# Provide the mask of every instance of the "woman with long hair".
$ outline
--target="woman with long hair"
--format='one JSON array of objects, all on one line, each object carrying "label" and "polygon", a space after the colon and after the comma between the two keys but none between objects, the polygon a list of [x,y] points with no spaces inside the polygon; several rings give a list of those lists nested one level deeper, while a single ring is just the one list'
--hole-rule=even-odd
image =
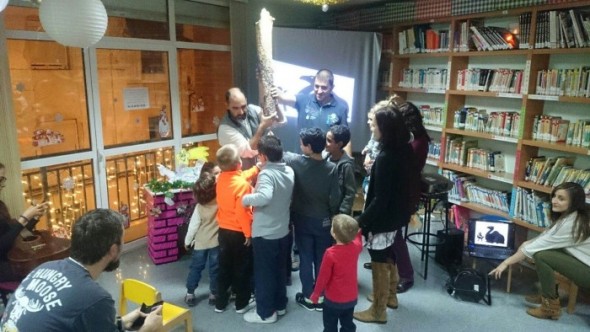
[{"label": "woman with long hair", "polygon": [[374,138],[379,144],[379,152],[372,167],[364,211],[357,219],[366,239],[366,243],[371,259],[373,282],[373,302],[370,308],[364,311],[354,313],[354,318],[360,321],[383,324],[387,322],[386,308],[388,301],[391,296],[395,297],[395,287],[390,286],[390,280],[397,277],[397,269],[391,254],[396,231],[407,224],[413,211],[409,208],[410,196],[410,186],[415,184],[411,183],[416,165],[412,148],[409,143],[411,136],[398,106],[394,102],[387,100],[379,103],[374,107],[375,111],[371,126]]},{"label": "woman with long hair", "polygon": [[538,318],[559,319],[561,312],[561,306],[556,287],[555,272],[562,274],[573,282],[579,287],[589,289],[590,285],[590,218],[586,203],[586,196],[584,190],[578,183],[567,182],[555,187],[551,194],[551,211],[549,218],[552,223],[550,227],[534,239],[524,242],[516,253],[502,262],[498,267],[489,273],[498,279],[504,270],[510,265],[521,261],[527,258],[533,258],[541,287],[541,295],[530,295],[525,298],[526,301],[535,304],[542,304],[537,308],[527,309],[528,314]]}]

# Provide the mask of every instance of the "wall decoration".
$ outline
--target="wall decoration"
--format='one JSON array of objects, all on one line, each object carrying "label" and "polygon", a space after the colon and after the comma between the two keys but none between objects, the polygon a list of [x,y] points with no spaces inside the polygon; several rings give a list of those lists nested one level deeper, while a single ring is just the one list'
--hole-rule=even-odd
[{"label": "wall decoration", "polygon": [[48,129],[38,129],[34,132],[32,144],[35,147],[41,147],[63,143],[65,141],[65,137],[59,132]]},{"label": "wall decoration", "polygon": [[144,87],[134,87],[130,88],[125,88],[123,92],[124,98],[124,108],[126,111],[135,110],[146,109],[150,107],[149,92],[148,88]]},{"label": "wall decoration", "polygon": [[167,106],[162,106],[162,108],[160,112],[160,118],[158,126],[158,130],[161,138],[169,137],[170,133],[170,124],[168,118],[166,107]]}]

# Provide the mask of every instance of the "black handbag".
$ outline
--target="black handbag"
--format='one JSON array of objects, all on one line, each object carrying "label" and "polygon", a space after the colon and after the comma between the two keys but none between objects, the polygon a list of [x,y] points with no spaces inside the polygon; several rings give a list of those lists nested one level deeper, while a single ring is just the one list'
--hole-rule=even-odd
[{"label": "black handbag", "polygon": [[478,302],[483,299],[486,304],[491,305],[491,294],[489,276],[482,274],[476,270],[471,268],[461,268],[455,274],[451,276],[447,282],[447,291],[450,295],[458,298],[464,301],[474,302]]}]

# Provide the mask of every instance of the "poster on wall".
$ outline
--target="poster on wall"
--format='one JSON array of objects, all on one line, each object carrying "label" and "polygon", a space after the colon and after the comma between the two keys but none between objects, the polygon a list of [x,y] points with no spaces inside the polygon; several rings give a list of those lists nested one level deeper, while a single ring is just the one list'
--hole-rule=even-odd
[{"label": "poster on wall", "polygon": [[59,132],[48,129],[38,129],[34,131],[32,143],[33,147],[41,147],[58,144],[63,143],[65,140],[64,135]]},{"label": "poster on wall", "polygon": [[135,110],[146,109],[150,107],[149,96],[149,91],[147,87],[135,87],[131,88],[125,88],[123,92],[124,98],[124,109],[127,111]]}]

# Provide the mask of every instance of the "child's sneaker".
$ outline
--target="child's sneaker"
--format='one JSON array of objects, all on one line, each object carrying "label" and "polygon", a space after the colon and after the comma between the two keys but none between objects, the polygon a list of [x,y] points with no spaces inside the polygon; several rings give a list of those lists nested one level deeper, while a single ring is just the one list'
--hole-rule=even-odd
[{"label": "child's sneaker", "polygon": [[284,316],[286,313],[286,309],[281,309],[283,310],[277,310],[276,312],[277,316]]},{"label": "child's sneaker", "polygon": [[184,302],[190,307],[194,307],[196,304],[196,299],[194,295],[195,294],[187,294],[184,299]]},{"label": "child's sneaker", "polygon": [[239,309],[236,306],[236,313],[242,314],[247,312],[256,305],[255,299],[251,298],[248,303],[243,307]]},{"label": "child's sneaker", "polygon": [[246,322],[253,323],[259,323],[264,324],[275,323],[277,320],[277,314],[276,312],[271,315],[272,316],[265,318],[267,319],[262,319],[255,310],[251,310],[253,311],[248,312],[244,315],[244,319]]},{"label": "child's sneaker", "polygon": [[319,312],[322,312],[323,310],[324,298],[322,295],[320,298],[319,296],[318,302],[319,303],[315,304],[315,310]]},{"label": "child's sneaker", "polygon": [[215,295],[211,294],[210,293],[208,300],[208,305],[213,306],[215,305],[216,298]]},{"label": "child's sneaker", "polygon": [[307,298],[301,293],[297,293],[295,299],[296,303],[298,304],[304,308],[310,311],[314,311],[316,306],[312,301]]}]

